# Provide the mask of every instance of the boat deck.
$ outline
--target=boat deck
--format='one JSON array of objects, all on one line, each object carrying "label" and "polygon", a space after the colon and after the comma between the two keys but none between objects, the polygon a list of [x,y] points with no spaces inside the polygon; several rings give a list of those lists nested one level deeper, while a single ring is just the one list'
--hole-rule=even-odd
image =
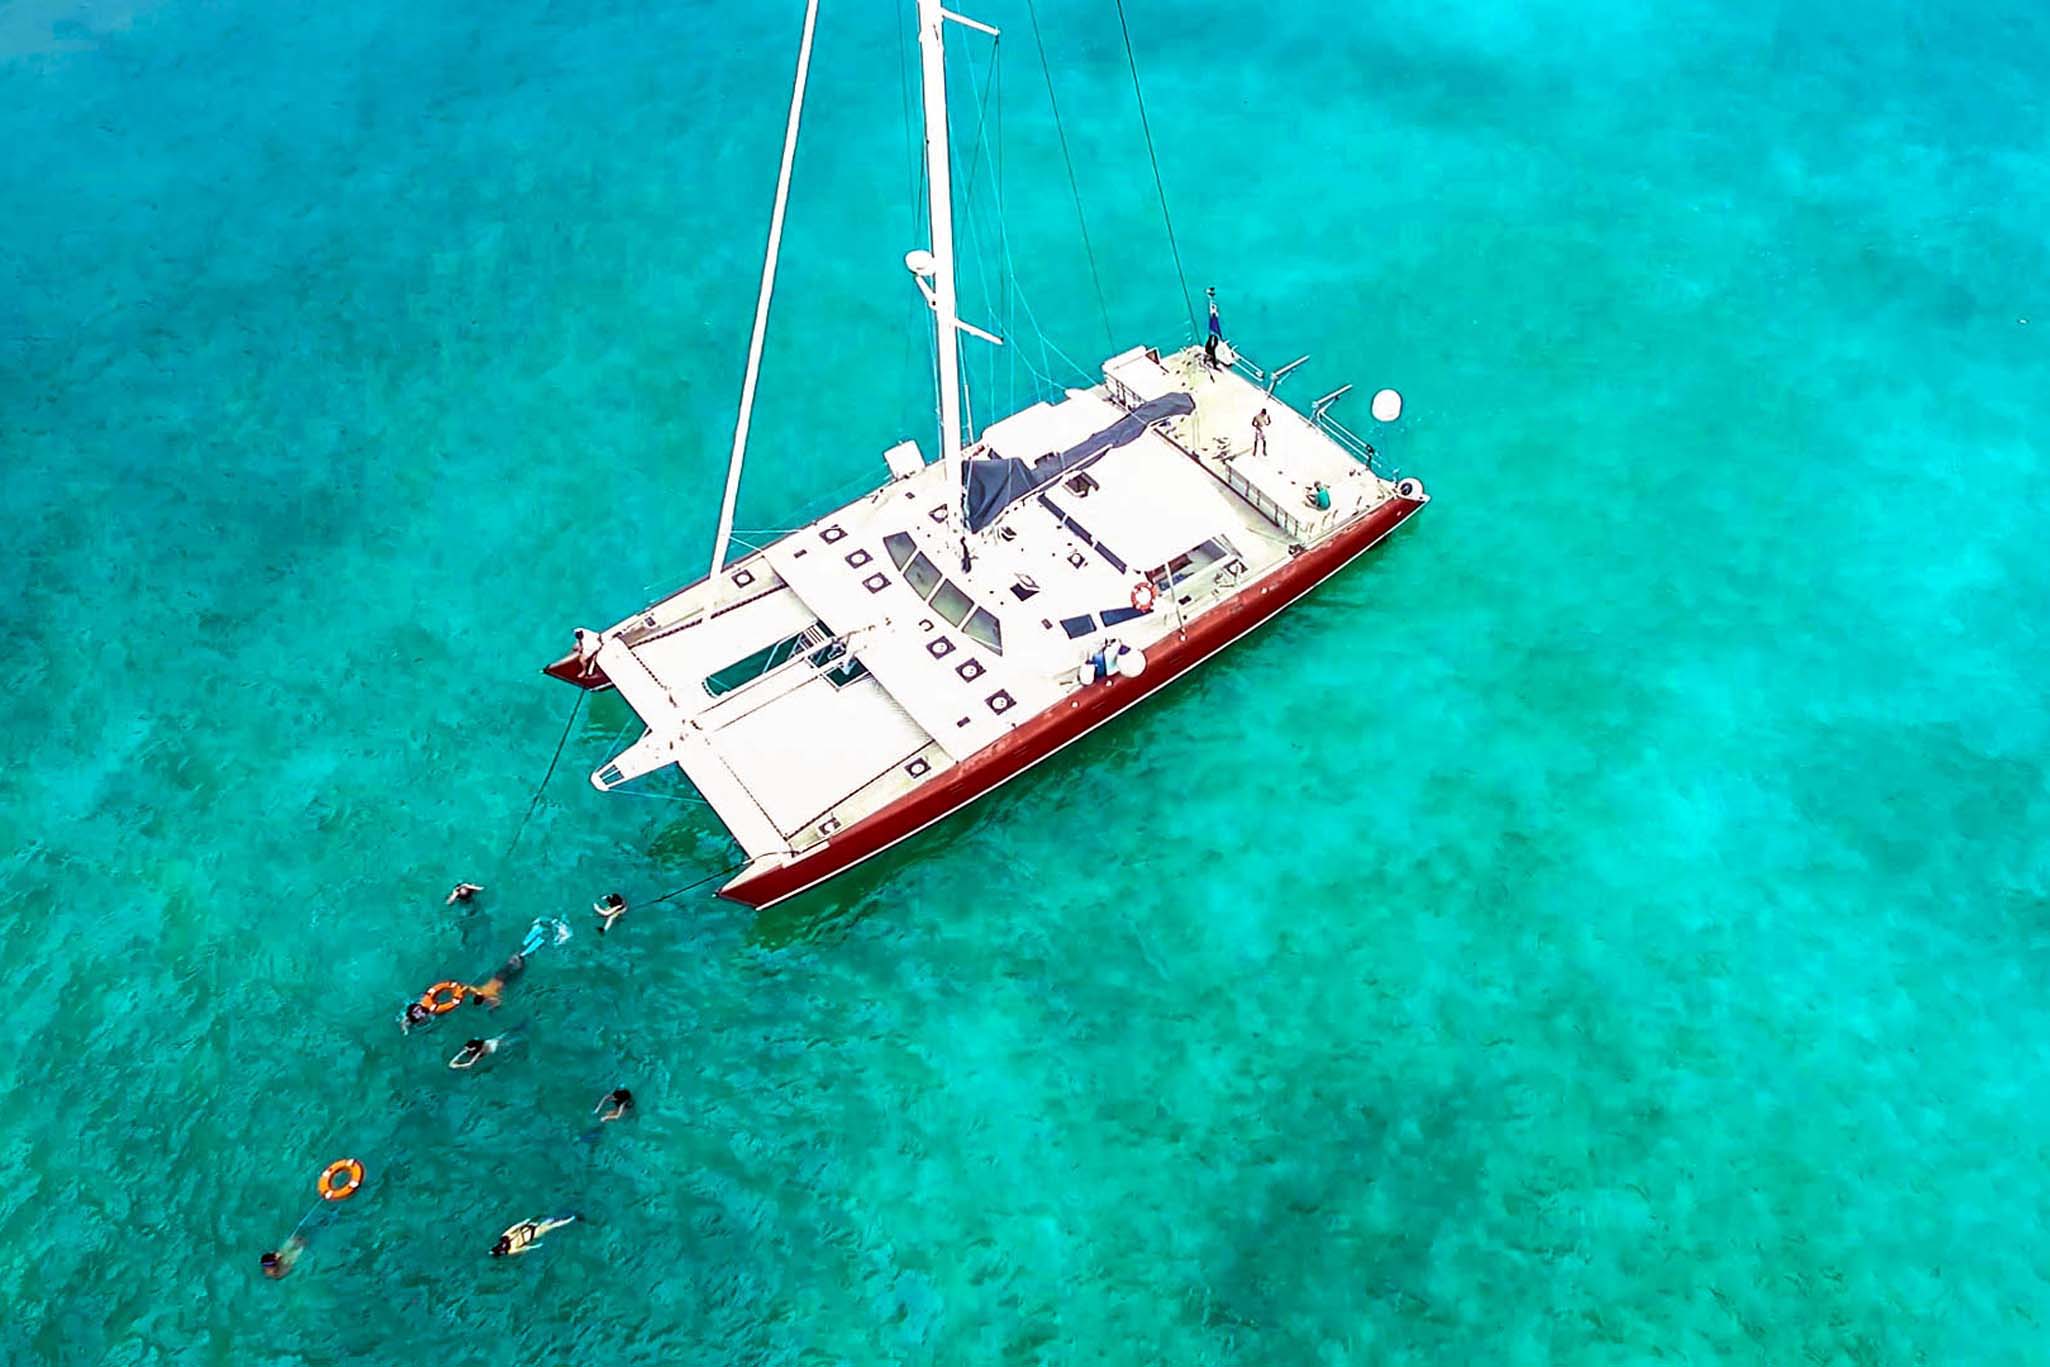
[{"label": "boat deck", "polygon": [[[1295,550],[1352,523],[1393,495],[1393,486],[1242,372],[1210,368],[1196,348],[1164,357],[1139,348],[1106,362],[1104,384],[1025,409],[985,428],[965,461],[1008,461],[1025,475],[977,533],[948,526],[945,470],[933,463],[892,481],[603,633],[598,661],[650,729],[641,741],[593,777],[606,788],[671,762],[680,765],[755,859],[791,858],[961,764],[1094,681],[1099,653],[1148,649],[1286,562]],[[1127,420],[1133,409],[1161,398],[1178,410],[1145,427]],[[1263,454],[1253,454],[1253,416],[1264,407],[1272,417]],[[1311,491],[1319,480],[1332,492],[1328,511],[1314,508]]]}]

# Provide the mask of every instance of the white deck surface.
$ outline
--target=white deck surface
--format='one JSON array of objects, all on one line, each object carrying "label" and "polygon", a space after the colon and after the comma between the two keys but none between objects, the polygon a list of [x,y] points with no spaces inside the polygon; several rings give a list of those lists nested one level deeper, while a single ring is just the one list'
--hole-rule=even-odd
[{"label": "white deck surface", "polygon": [[[1328,529],[1386,496],[1386,485],[1310,423],[1238,373],[1208,370],[1193,349],[1164,359],[1139,349],[1106,362],[1107,386],[1032,406],[986,428],[967,459],[994,454],[1026,461],[1073,448],[1126,416],[1116,397],[1135,404],[1179,389],[1195,398],[1195,411],[1142,434],[1086,463],[1087,491],[1076,494],[1066,477],[1015,501],[969,543],[974,563],[963,571],[960,539],[937,516],[948,500],[938,464],[896,479],[726,569],[724,585],[699,585],[676,598],[718,590],[732,602],[736,575],[780,576],[787,586],[698,624],[627,647],[612,631],[599,659],[652,735],[620,761],[636,773],[668,758],[680,763],[751,854],[814,842],[1058,704],[1078,685],[1077,670],[1108,639],[1142,649],[1178,627],[1173,605],[1131,618],[1132,594],[1147,572],[1222,536],[1246,565],[1234,584],[1281,563],[1300,530],[1279,528],[1223,482],[1232,469],[1301,522]],[[715,701],[704,691],[704,677],[820,621],[870,672],[838,689],[803,655]],[[884,542],[905,533],[934,568],[1001,623],[1001,652],[971,639],[916,592]],[[1251,417],[1264,405],[1274,417],[1265,456],[1250,455]],[[1333,509],[1320,516],[1304,497],[1318,478],[1332,487]],[[654,608],[662,621],[685,620],[689,610],[672,599]],[[1202,612],[1215,590],[1195,582],[1187,612]],[[1072,636],[1062,621],[1088,619]],[[1130,620],[1103,624],[1106,610]],[[1037,586],[1022,601],[1013,586]]]},{"label": "white deck surface", "polygon": [[874,678],[863,678],[837,690],[820,674],[810,673],[808,681],[723,729],[717,736],[717,748],[729,767],[780,830],[791,834],[885,769],[908,759],[926,744],[927,736]]}]

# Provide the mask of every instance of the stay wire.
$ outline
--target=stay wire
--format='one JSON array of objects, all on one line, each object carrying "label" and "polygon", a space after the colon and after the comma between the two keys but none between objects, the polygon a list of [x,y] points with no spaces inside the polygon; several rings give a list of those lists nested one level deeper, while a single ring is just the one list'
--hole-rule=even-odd
[{"label": "stay wire", "polygon": [[1123,0],[1115,0],[1139,113],[1152,167],[1165,227],[1184,301],[1192,339],[1198,331],[1196,317],[1183,269],[1146,110],[1137,70]]},{"label": "stay wire", "polygon": [[1082,199],[1055,93],[1034,0],[1027,0],[1028,11],[1059,143],[1070,184],[1082,240],[1084,245],[1107,342],[1115,343],[1092,243],[1088,232]]}]

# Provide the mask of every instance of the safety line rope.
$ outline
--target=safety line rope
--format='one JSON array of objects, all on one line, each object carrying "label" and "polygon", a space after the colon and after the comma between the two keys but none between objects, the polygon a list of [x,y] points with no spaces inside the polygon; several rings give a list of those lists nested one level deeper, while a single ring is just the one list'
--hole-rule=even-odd
[{"label": "safety line rope", "polygon": [[528,807],[513,835],[502,858],[502,862],[509,859],[515,850],[557,767],[586,695],[586,690],[578,688],[573,704],[544,777],[532,796]]}]

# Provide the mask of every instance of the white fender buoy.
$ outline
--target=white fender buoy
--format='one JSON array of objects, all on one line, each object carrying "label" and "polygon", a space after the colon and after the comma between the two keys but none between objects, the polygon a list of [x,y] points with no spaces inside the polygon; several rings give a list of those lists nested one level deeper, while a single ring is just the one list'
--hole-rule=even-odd
[{"label": "white fender buoy", "polygon": [[1420,481],[1412,477],[1401,480],[1396,487],[1396,492],[1399,497],[1413,501],[1418,499],[1422,496],[1423,488]]},{"label": "white fender buoy", "polygon": [[1130,679],[1136,679],[1143,674],[1145,667],[1145,656],[1140,650],[1129,649],[1118,656],[1115,668],[1120,676]]},{"label": "white fender buoy", "polygon": [[1382,389],[1375,394],[1371,403],[1372,416],[1379,422],[1395,422],[1401,415],[1403,404],[1402,396],[1394,389]]}]

